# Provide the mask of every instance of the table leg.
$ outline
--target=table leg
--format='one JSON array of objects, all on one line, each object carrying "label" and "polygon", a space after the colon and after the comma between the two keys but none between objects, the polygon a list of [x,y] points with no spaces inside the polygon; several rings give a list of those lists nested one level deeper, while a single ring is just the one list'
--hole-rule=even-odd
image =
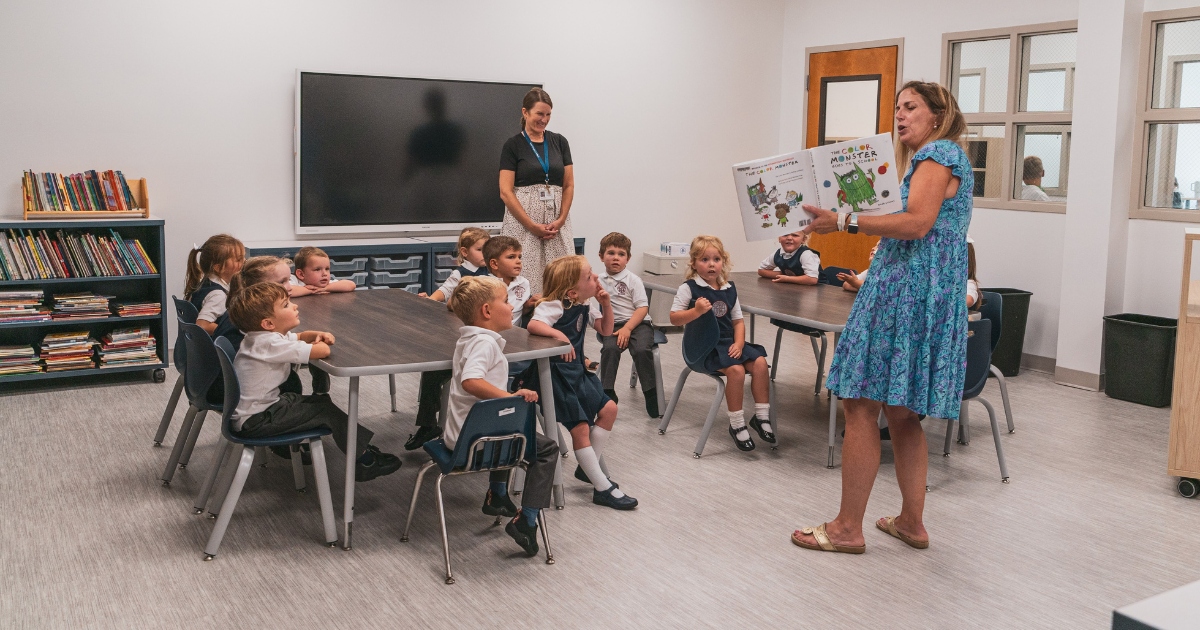
[{"label": "table leg", "polygon": [[[837,411],[839,398],[830,391],[830,409],[828,433],[828,451],[827,468],[834,469],[835,440]],[[840,337],[840,333],[834,332],[834,348],[836,346]]]},{"label": "table leg", "polygon": [[749,313],[750,324],[749,339],[749,343],[754,343],[755,339],[755,329],[756,319],[754,313]]},{"label": "table leg", "polygon": [[344,512],[343,516],[344,524],[343,549],[349,551],[352,547],[352,529],[354,505],[356,455],[357,451],[356,443],[359,407],[359,377],[350,377],[349,382],[348,418],[347,435],[344,504]]},{"label": "table leg", "polygon": [[[559,433],[554,407],[553,385],[551,378],[550,361],[548,357],[538,359],[540,390],[539,394],[542,408],[543,432],[546,437],[558,443]],[[559,509],[563,509],[565,501],[562,479],[562,471],[561,458],[554,457],[555,472],[554,476],[553,495],[555,506]]]}]

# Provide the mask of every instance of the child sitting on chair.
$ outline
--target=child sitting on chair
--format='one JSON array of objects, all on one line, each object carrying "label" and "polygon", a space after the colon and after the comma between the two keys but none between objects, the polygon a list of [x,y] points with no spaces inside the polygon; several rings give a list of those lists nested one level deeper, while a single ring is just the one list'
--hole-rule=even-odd
[{"label": "child sitting on chair", "polygon": [[355,291],[357,284],[352,280],[347,279],[339,280],[333,280],[331,275],[330,258],[324,250],[316,247],[302,247],[296,254],[294,258],[295,270],[295,278],[289,291],[291,296],[296,297],[313,294],[324,294],[334,292],[344,292]]},{"label": "child sitting on chair", "polygon": [[729,432],[739,450],[751,452],[756,446],[746,428],[743,408],[744,386],[747,372],[751,375],[751,386],[756,411],[749,424],[765,442],[774,444],[776,440],[769,419],[770,415],[768,369],[765,349],[760,345],[745,342],[745,328],[736,289],[728,280],[731,267],[729,256],[718,237],[701,235],[692,240],[685,283],[679,288],[671,309],[670,320],[673,326],[684,326],[710,311],[715,315],[720,330],[717,345],[703,360],[703,368],[710,373],[721,373],[727,378],[726,399],[730,424]]},{"label": "child sitting on chair", "polygon": [[[449,307],[463,323],[452,361],[453,366],[445,425],[442,438],[447,448],[453,450],[470,410],[477,401],[511,396],[506,390],[509,376],[508,362],[503,353],[505,341],[499,332],[512,328],[513,315],[508,293],[499,279],[488,276],[468,277],[459,282],[449,300]],[[481,510],[487,515],[513,517],[504,529],[530,557],[538,553],[537,532],[539,511],[549,506],[558,448],[554,441],[536,433],[536,460],[528,463],[521,510],[519,515],[507,492],[508,471],[491,472],[490,486]],[[514,393],[531,403],[537,401],[537,393],[526,389],[519,389]]]},{"label": "child sitting on chair", "polygon": [[648,296],[642,280],[626,268],[631,255],[631,240],[623,234],[614,231],[601,239],[599,256],[606,269],[599,276],[599,281],[610,297],[614,319],[614,335],[601,337],[601,380],[605,393],[615,402],[619,402],[615,390],[616,377],[622,352],[628,350],[633,360],[635,369],[642,385],[647,413],[653,418],[660,417],[653,356],[654,331],[650,324]]},{"label": "child sitting on chair", "polygon": [[772,255],[763,260],[758,270],[758,275],[770,279],[774,282],[787,282],[808,285],[818,284],[821,270],[820,253],[807,247],[809,235],[799,231],[780,236],[778,240],[781,247]]},{"label": "child sitting on chair", "polygon": [[[286,289],[276,283],[263,282],[240,290],[230,299],[229,310],[232,321],[246,335],[233,362],[242,393],[233,415],[233,432],[247,438],[262,438],[318,428],[329,428],[339,449],[346,453],[348,417],[326,394],[303,395],[294,391],[280,391],[291,381],[296,383],[295,365],[328,357],[335,338],[330,333],[309,331],[298,334],[290,331],[300,324],[297,306],[291,302]],[[395,455],[383,453],[369,443],[373,434],[368,428],[359,425],[355,481],[365,481],[394,472],[402,465]]]},{"label": "child sitting on chair", "polygon": [[510,236],[498,235],[488,239],[484,245],[482,251],[484,266],[492,277],[500,279],[506,287],[507,301],[513,309],[513,326],[522,326],[523,316],[532,311],[533,305],[540,296],[531,296],[530,281],[521,275],[522,269],[522,245],[519,240]]}]

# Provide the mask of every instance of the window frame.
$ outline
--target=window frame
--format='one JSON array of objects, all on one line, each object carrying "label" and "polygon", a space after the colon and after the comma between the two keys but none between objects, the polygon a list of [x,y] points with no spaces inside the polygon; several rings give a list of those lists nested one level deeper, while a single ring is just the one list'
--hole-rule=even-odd
[{"label": "window frame", "polygon": [[[1008,39],[1009,53],[1007,76],[1006,112],[963,113],[968,126],[991,125],[1004,127],[1003,160],[1000,171],[1000,197],[973,197],[975,205],[983,208],[1064,214],[1066,210],[1066,202],[1041,202],[1021,200],[1014,195],[1017,169],[1017,126],[1067,125],[1073,127],[1073,111],[1053,112],[1020,112],[1023,93],[1027,90],[1022,72],[1026,37],[1077,31],[1077,21],[1071,20],[1000,28],[944,33],[942,39],[941,72],[943,84],[952,90],[953,58],[953,45],[966,42]],[[1067,71],[1064,105],[1070,108],[1073,104],[1074,71]],[[1064,161],[1060,163],[1060,186],[1067,181],[1068,162]],[[983,86],[981,80],[981,105]]]},{"label": "window frame", "polygon": [[1200,21],[1200,7],[1188,8],[1144,13],[1140,42],[1136,113],[1134,130],[1133,173],[1134,181],[1131,187],[1129,218],[1200,223],[1200,210],[1149,207],[1145,205],[1149,159],[1150,130],[1152,125],[1200,123],[1200,107],[1184,108],[1153,108],[1153,88],[1157,42],[1156,31],[1159,24],[1190,21]]}]

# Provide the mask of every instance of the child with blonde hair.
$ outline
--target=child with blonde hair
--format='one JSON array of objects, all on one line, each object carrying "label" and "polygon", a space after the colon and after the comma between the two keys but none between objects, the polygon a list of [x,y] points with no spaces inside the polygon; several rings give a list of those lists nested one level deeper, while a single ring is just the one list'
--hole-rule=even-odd
[{"label": "child with blonde hair", "polygon": [[445,303],[463,277],[485,275],[489,272],[482,252],[484,246],[490,237],[490,233],[482,228],[474,227],[467,227],[461,231],[457,241],[457,260],[459,264],[451,273],[447,280],[429,297]]},{"label": "child with blonde hair", "polygon": [[189,250],[186,266],[186,280],[184,297],[196,307],[199,313],[196,324],[211,335],[215,331],[217,319],[226,312],[228,296],[240,286],[235,282],[245,260],[245,248],[241,241],[227,234],[220,234],[209,237],[201,247]]},{"label": "child with blonde hair", "polygon": [[729,432],[739,450],[750,451],[756,447],[746,428],[743,408],[744,386],[747,373],[751,375],[751,388],[755,404],[755,412],[749,423],[764,441],[774,444],[776,439],[769,421],[770,413],[768,371],[765,349],[760,345],[745,342],[745,327],[736,289],[728,280],[732,265],[728,254],[719,237],[703,235],[692,239],[686,281],[678,290],[670,312],[671,325],[683,326],[711,311],[716,318],[720,332],[717,345],[703,360],[704,369],[712,373],[721,373],[727,378],[726,397],[730,425]]},{"label": "child with blonde hair", "polygon": [[329,255],[322,249],[310,246],[299,249],[294,256],[295,274],[295,279],[289,288],[289,294],[294,297],[312,294],[322,294],[334,292],[347,292],[356,290],[356,285],[354,281],[349,279],[337,280],[333,279],[331,273],[331,265]]}]

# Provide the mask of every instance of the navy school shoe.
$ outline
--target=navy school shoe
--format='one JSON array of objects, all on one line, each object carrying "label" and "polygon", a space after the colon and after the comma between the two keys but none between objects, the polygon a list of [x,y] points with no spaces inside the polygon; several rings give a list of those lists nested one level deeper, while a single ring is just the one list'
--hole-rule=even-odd
[{"label": "navy school shoe", "polygon": [[382,452],[373,445],[368,445],[356,463],[355,476],[356,482],[364,482],[393,473],[401,467],[402,461],[394,455]]},{"label": "navy school shoe", "polygon": [[643,392],[645,399],[645,407],[649,416],[652,418],[660,418],[662,415],[658,407],[657,388],[652,388]]},{"label": "navy school shoe", "polygon": [[418,428],[417,432],[411,435],[404,445],[405,451],[411,451],[422,448],[424,444],[431,440],[436,439],[442,435],[442,431],[441,427],[435,426],[429,427],[423,426]]},{"label": "navy school shoe", "polygon": [[605,389],[604,392],[614,403],[620,404],[615,390]]},{"label": "navy school shoe", "polygon": [[[482,511],[485,515],[511,517],[516,516],[518,511],[515,505],[511,500],[507,493],[500,495],[496,495],[489,489],[482,507]],[[534,553],[536,553],[536,544]]]},{"label": "navy school shoe", "polygon": [[635,509],[639,502],[633,497],[626,495],[619,498],[613,496],[612,492],[615,488],[615,485],[604,492],[593,490],[593,503],[599,505],[610,507],[614,509],[623,511]]},{"label": "navy school shoe", "polygon": [[737,438],[737,433],[741,431],[741,429],[736,429],[731,426],[729,428],[729,432],[739,450],[746,452],[751,451],[755,449],[755,445],[751,437],[749,437],[744,441]]},{"label": "navy school shoe", "polygon": [[[756,415],[751,418],[748,424],[752,428],[759,434],[760,438],[766,442],[773,444],[776,443],[776,438],[774,433],[769,429],[764,427],[764,421],[759,419]],[[767,423],[766,422],[767,427],[771,426]]]},{"label": "navy school shoe", "polygon": [[524,517],[518,516],[509,521],[505,528],[506,533],[523,549],[527,556],[532,557],[537,555],[539,548],[537,541],[537,524],[528,525]]}]

